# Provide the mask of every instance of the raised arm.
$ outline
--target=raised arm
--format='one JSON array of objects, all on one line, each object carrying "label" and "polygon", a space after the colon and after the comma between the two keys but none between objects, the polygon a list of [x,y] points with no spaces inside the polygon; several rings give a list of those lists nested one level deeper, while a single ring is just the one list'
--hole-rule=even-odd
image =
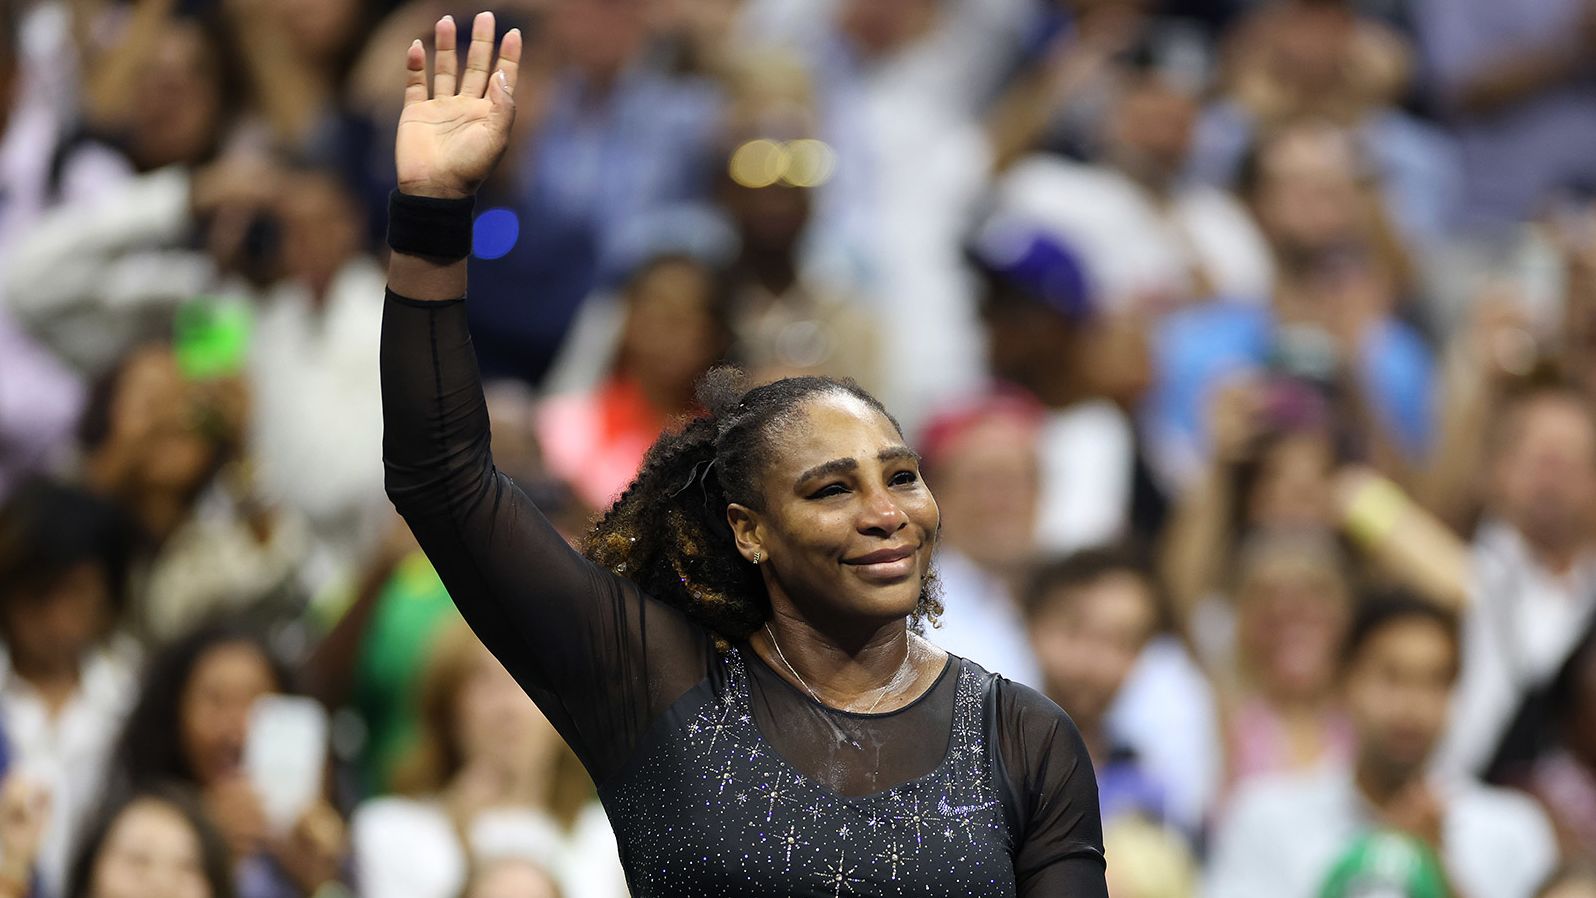
[{"label": "raised arm", "polygon": [[457,62],[454,22],[446,18],[438,23],[435,86],[429,97],[423,48],[418,40],[407,52],[408,79],[396,146],[399,187],[390,218],[390,243],[394,245],[382,339],[382,385],[385,423],[384,448],[387,490],[473,629],[540,706],[599,782],[618,769],[656,714],[703,677],[707,638],[679,614],[641,595],[632,583],[595,566],[573,551],[513,482],[495,469],[489,449],[489,422],[464,308],[467,272],[462,236],[469,233],[471,196],[503,153],[514,114],[513,92],[521,42],[516,30],[505,36],[494,68],[494,17],[478,15],[463,71]]}]

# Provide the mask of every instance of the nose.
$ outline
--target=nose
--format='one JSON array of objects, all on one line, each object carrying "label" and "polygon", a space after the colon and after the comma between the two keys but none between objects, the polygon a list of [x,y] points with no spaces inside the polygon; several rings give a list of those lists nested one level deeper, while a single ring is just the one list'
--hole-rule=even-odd
[{"label": "nose", "polygon": [[863,496],[863,502],[857,525],[859,532],[866,535],[888,537],[907,526],[909,521],[908,515],[900,506],[893,495],[885,489],[877,488],[866,492]]}]

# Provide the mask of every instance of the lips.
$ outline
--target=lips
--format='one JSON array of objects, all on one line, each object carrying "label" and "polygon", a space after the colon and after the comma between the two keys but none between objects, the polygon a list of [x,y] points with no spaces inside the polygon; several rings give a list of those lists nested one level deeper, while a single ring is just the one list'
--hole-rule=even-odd
[{"label": "lips", "polygon": [[855,568],[866,579],[883,582],[891,582],[900,580],[914,573],[916,548],[911,546],[905,546],[878,550],[865,555],[844,559],[843,563]]}]

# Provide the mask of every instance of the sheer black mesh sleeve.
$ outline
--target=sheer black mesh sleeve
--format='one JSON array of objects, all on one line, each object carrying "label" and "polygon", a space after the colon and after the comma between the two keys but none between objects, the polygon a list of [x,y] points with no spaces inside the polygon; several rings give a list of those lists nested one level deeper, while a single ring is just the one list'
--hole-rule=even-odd
[{"label": "sheer black mesh sleeve", "polygon": [[496,470],[491,457],[489,422],[463,300],[422,303],[387,294],[380,351],[387,493],[414,533],[470,626],[540,707],[600,784],[621,768],[657,715],[704,677],[713,648],[704,631],[675,610],[646,597],[631,582],[595,566],[570,547],[512,481]]},{"label": "sheer black mesh sleeve", "polygon": [[1097,785],[1087,749],[1077,727],[1056,704],[1026,686],[998,678],[994,706],[1000,778],[1016,839],[1014,867],[1021,898],[1107,898],[1101,821]]}]

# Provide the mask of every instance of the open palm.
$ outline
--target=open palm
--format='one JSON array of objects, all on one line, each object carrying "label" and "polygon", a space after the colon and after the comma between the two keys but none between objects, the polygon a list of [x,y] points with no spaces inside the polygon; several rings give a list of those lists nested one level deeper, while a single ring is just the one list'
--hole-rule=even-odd
[{"label": "open palm", "polygon": [[473,194],[504,152],[515,113],[513,97],[522,47],[520,31],[510,30],[501,44],[496,70],[493,66],[495,26],[493,14],[486,11],[475,16],[463,74],[459,70],[456,27],[451,17],[440,19],[435,28],[435,72],[431,92],[427,86],[425,50],[419,40],[409,46],[404,104],[396,138],[396,162],[399,188],[403,193],[440,197],[463,197]]}]

